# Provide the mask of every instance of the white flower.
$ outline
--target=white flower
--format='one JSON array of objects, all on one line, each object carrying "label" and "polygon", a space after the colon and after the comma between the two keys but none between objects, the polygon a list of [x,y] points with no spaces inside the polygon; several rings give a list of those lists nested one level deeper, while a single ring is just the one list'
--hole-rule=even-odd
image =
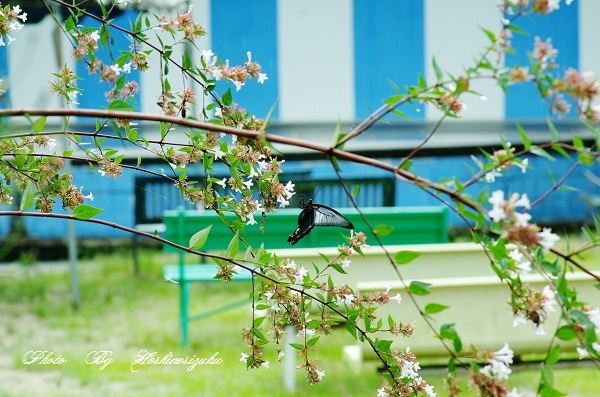
[{"label": "white flower", "polygon": [[516,315],[513,320],[513,327],[516,327],[520,325],[525,324],[527,323],[527,319],[524,315],[523,313],[520,313]]},{"label": "white flower", "polygon": [[93,31],[95,32],[90,33],[90,38],[96,42],[100,39],[99,31],[97,30]]},{"label": "white flower", "polygon": [[325,375],[325,371],[322,371],[316,370],[316,375],[317,373],[318,382],[319,380],[320,382]]},{"label": "white flower", "polygon": [[522,274],[527,274],[531,272],[532,270],[531,262],[529,261],[525,261],[521,262],[516,265],[519,270]]},{"label": "white flower", "polygon": [[98,174],[99,172],[101,176],[104,177],[106,174],[107,173],[103,170],[98,170]]},{"label": "white flower", "polygon": [[417,372],[420,367],[418,362],[405,361],[403,364],[401,371],[401,378],[408,378],[412,379],[417,378],[418,374]]},{"label": "white flower", "polygon": [[267,161],[261,160],[256,163],[258,167],[259,171],[261,173],[265,171],[268,165]]},{"label": "white flower", "polygon": [[385,388],[381,388],[377,390],[377,397],[387,397],[389,396],[387,392],[386,393]]},{"label": "white flower", "polygon": [[114,71],[117,76],[120,74],[123,69],[117,64],[115,64],[110,66],[110,69]]},{"label": "white flower", "polygon": [[519,199],[519,193],[514,193],[511,197],[511,202],[514,201],[514,206],[517,207],[521,206],[527,208],[527,209],[531,209],[530,202],[527,196],[527,194],[523,194]]},{"label": "white flower", "polygon": [[91,192],[87,195],[83,197],[86,198],[90,200],[91,201],[95,200],[94,199],[93,193],[90,191]]},{"label": "white flower", "polygon": [[272,298],[273,294],[271,291],[268,291],[264,293],[264,296],[265,300],[269,301]]},{"label": "white flower", "polygon": [[133,63],[129,62],[125,64],[124,63],[122,70],[125,73],[131,73],[131,68],[132,64]]},{"label": "white flower", "polygon": [[546,331],[544,330],[543,325],[539,324],[533,324],[534,333],[537,335],[543,336],[546,335]]},{"label": "white flower", "polygon": [[514,216],[516,220],[516,224],[517,226],[526,227],[528,223],[531,219],[532,218],[530,214],[528,213],[520,213],[516,212],[515,211]]},{"label": "white flower", "polygon": [[402,300],[402,298],[400,294],[401,293],[397,293],[394,297],[390,297],[390,300],[394,300],[398,302],[399,304]]},{"label": "white flower", "polygon": [[494,359],[487,361],[490,363],[479,371],[488,377],[494,379],[507,379],[512,372],[512,370],[503,362]]},{"label": "white flower", "polygon": [[245,223],[248,225],[253,225],[257,223],[257,222],[254,217],[254,214],[252,213],[251,212],[248,216],[249,220]]},{"label": "white flower", "polygon": [[308,272],[303,266],[298,270],[298,274],[294,276],[295,282],[297,284],[302,284],[305,276],[309,273]]},{"label": "white flower", "polygon": [[424,391],[426,392],[428,397],[436,397],[437,393],[433,392],[434,386],[428,385],[424,387]]},{"label": "white flower", "polygon": [[250,179],[246,180],[248,181],[242,182],[244,186],[245,186],[247,190],[250,190],[253,185],[253,181]]},{"label": "white flower", "polygon": [[315,331],[307,328],[305,326],[303,329],[298,332],[297,337],[300,337],[306,335],[307,337],[311,337],[314,335]]},{"label": "white flower", "polygon": [[287,269],[295,269],[296,267],[295,261],[293,260],[287,259],[287,263],[282,266]]},{"label": "white flower", "polygon": [[271,310],[274,312],[279,312],[281,309],[278,305],[277,301],[275,304],[271,306]]},{"label": "white flower", "polygon": [[354,300],[354,295],[352,294],[343,294],[343,302],[347,305],[352,305],[352,303]]},{"label": "white flower", "polygon": [[223,158],[225,154],[226,153],[221,150],[219,145],[216,145],[212,150],[213,155],[214,153],[214,158],[217,159]]},{"label": "white flower", "polygon": [[584,312],[593,324],[597,331],[597,332],[600,331],[600,308],[594,308],[596,309],[591,309]]},{"label": "white flower", "polygon": [[239,361],[244,362],[248,359],[249,355],[245,353],[241,353],[241,357]]},{"label": "white flower", "polygon": [[488,216],[495,222],[499,222],[501,220],[506,219],[506,215],[505,211],[503,207],[504,203],[504,192],[500,190],[497,190],[492,193],[492,196],[487,200],[494,207],[488,212]]},{"label": "white flower", "polygon": [[514,353],[510,348],[508,343],[505,342],[502,348],[494,353],[494,356],[496,360],[501,362],[508,366],[509,365],[513,363]]},{"label": "white flower", "polygon": [[270,362],[268,361],[264,361],[262,364],[263,367],[265,367],[265,369],[269,369]]},{"label": "white flower", "polygon": [[226,188],[226,184],[227,178],[223,178],[222,180],[215,182],[215,183],[219,185],[224,189]]},{"label": "white flower", "polygon": [[523,255],[518,249],[514,249],[514,250],[508,253],[509,257],[515,261],[515,262],[519,262],[522,260],[523,256]]},{"label": "white flower", "polygon": [[521,169],[522,173],[526,173],[527,168],[529,163],[528,160],[530,159],[524,159],[521,163],[515,162],[514,164]]},{"label": "white flower", "polygon": [[210,62],[213,56],[215,55],[212,50],[208,49],[210,50],[202,50],[201,52],[201,56],[207,65],[211,63]]},{"label": "white flower", "polygon": [[544,316],[555,311],[555,292],[547,285],[543,288],[542,294],[542,309],[543,313],[539,313]]},{"label": "white flower", "polygon": [[556,242],[560,240],[560,237],[552,232],[550,228],[543,228],[542,232],[539,232],[538,235],[540,238],[539,244],[544,248],[547,249],[551,249],[554,245]]},{"label": "white flower", "polygon": [[246,84],[239,81],[233,81],[234,86],[236,87],[236,91],[240,91],[242,87],[243,86]]},{"label": "white flower", "polygon": [[589,351],[588,353],[587,349],[581,347],[577,347],[576,350],[579,356],[579,358],[580,360],[589,356]]},{"label": "white flower", "polygon": [[285,352],[283,351],[279,351],[278,355],[278,359],[280,359],[284,357],[285,356]]},{"label": "white flower", "polygon": [[507,397],[522,397],[522,395],[518,392],[517,388],[513,388],[512,391],[508,392],[506,396]]},{"label": "white flower", "polygon": [[341,267],[345,269],[350,267],[350,265],[351,261],[349,259],[345,259],[341,261]]},{"label": "white flower", "polygon": [[263,73],[259,73],[258,78],[258,83],[262,84],[268,79],[267,74]]},{"label": "white flower", "polygon": [[49,146],[50,151],[54,151],[57,145],[57,143],[56,139],[49,139],[47,143],[48,148]]}]

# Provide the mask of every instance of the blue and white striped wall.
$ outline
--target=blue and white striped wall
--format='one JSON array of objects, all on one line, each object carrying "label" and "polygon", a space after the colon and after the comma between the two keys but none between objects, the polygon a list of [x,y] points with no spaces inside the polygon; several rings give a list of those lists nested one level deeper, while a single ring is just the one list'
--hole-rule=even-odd
[{"label": "blue and white striped wall", "polygon": [[[263,118],[275,104],[274,122],[334,122],[339,120],[351,122],[365,117],[393,92],[391,82],[401,88],[417,83],[418,74],[423,74],[430,82],[435,79],[430,60],[435,57],[442,69],[457,76],[488,42],[478,26],[495,30],[501,25],[496,1],[466,0],[350,0],[320,1],[258,0],[248,1],[194,0],[194,18],[205,26],[210,33],[199,42],[199,48],[212,49],[220,58],[241,64],[250,50],[270,79],[262,86],[251,80],[233,99]],[[512,40],[517,55],[507,56],[507,65],[525,61],[536,36],[551,37],[559,52],[560,75],[568,66],[600,74],[600,56],[596,38],[600,36],[600,2],[593,0],[576,0],[569,6],[562,2],[560,10],[549,15],[523,18],[516,24],[531,33],[525,36],[515,35]],[[56,107],[60,101],[49,93],[48,84],[58,64],[51,20],[47,19],[40,24],[27,26],[16,35],[17,40],[8,47],[0,47],[0,73],[10,89],[12,107]],[[545,104],[536,96],[534,87],[513,86],[506,95],[491,81],[482,81],[471,85],[487,98],[483,101],[477,96],[465,97],[468,107],[464,114],[463,120],[491,120],[545,118],[548,112]],[[157,112],[156,101],[160,91],[159,61],[153,58],[150,72],[141,74],[140,109],[147,112]],[[98,75],[88,76],[84,66],[74,66],[85,79],[80,85],[85,91],[80,107],[105,106],[104,92],[107,88],[98,82]],[[436,119],[437,110],[409,106],[402,110],[414,119]],[[73,65],[68,44],[63,38],[60,61]],[[118,17],[114,23],[127,26],[136,13],[132,12]],[[128,41],[118,32],[115,36],[117,47],[128,48]],[[176,88],[183,86],[181,80],[173,75],[170,82]],[[222,83],[222,92],[228,83]]]}]

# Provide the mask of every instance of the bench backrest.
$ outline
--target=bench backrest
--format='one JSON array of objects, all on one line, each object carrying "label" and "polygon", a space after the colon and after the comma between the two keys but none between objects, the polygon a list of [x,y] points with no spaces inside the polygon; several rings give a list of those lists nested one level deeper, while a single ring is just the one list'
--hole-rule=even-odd
[{"label": "bench backrest", "polygon": [[[386,245],[441,243],[448,242],[448,211],[446,207],[431,207],[395,207],[379,208],[367,207],[362,210],[373,226],[381,224],[392,227],[393,231],[389,235],[380,237]],[[203,250],[225,250],[234,235],[222,222],[218,215],[211,211],[182,210],[164,211],[163,221],[166,227],[165,238],[188,247],[190,237],[200,230],[212,225],[211,233]],[[255,248],[264,242],[266,249],[290,248],[287,239],[297,226],[299,209],[283,209],[268,215],[264,227],[264,234],[260,229],[261,219],[257,218],[258,224],[246,227],[246,240]],[[339,233],[350,234],[349,230],[333,227],[315,227],[309,234],[292,247],[297,248],[335,247],[346,242]],[[373,236],[359,214],[352,208],[340,208],[340,212],[346,216],[355,226],[355,230],[367,233],[367,242],[372,245],[377,245]],[[174,252],[173,247],[165,246],[165,251]],[[226,219],[231,220],[237,219],[229,214]]]},{"label": "bench backrest", "polygon": [[[174,210],[180,207],[190,210],[197,208],[182,198],[178,189],[167,178],[153,177],[135,177],[135,225],[161,223],[163,212],[169,210]],[[319,190],[315,201],[336,208],[351,207],[351,204],[343,188],[337,179],[327,179],[311,180],[309,173],[289,173],[285,175],[284,181],[290,180],[295,184],[296,198],[305,201],[314,197],[318,188]],[[360,194],[356,197],[360,207],[384,207],[395,206],[395,178],[384,177],[386,178],[356,178],[346,181],[351,193],[356,185],[360,186]],[[202,181],[204,179],[191,177],[189,179]],[[196,186],[203,186],[201,182]]]}]

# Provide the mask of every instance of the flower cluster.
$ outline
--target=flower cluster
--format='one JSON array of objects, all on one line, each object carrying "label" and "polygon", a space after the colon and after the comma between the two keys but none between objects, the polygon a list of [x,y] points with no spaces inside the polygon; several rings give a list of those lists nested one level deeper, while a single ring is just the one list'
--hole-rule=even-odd
[{"label": "flower cluster", "polygon": [[546,335],[543,325],[549,314],[555,311],[555,301],[556,295],[550,286],[546,285],[541,292],[537,291],[531,287],[520,284],[514,287],[519,288],[518,295],[522,297],[518,302],[514,302],[513,307],[514,320],[513,321],[513,326],[518,326],[522,324],[526,324],[528,320],[532,322],[534,331],[538,335]]},{"label": "flower cluster", "polygon": [[486,365],[478,370],[471,370],[470,375],[470,383],[480,391],[481,395],[496,397],[503,397],[509,394],[506,381],[511,373],[510,365],[513,361],[514,353],[506,342],[503,347],[495,353],[487,354]]},{"label": "flower cluster", "polygon": [[0,46],[5,46],[4,38],[7,38],[9,46],[16,39],[8,35],[13,32],[17,32],[23,28],[23,24],[18,21],[24,22],[23,23],[27,21],[27,13],[23,13],[19,5],[13,6],[12,10],[9,4],[3,7],[0,3]]},{"label": "flower cluster", "polygon": [[488,201],[493,205],[492,209],[487,212],[492,221],[500,226],[502,230],[502,237],[504,237],[510,242],[517,243],[529,248],[539,244],[541,246],[546,249],[551,249],[560,237],[553,233],[550,228],[544,228],[541,232],[538,226],[530,223],[531,215],[526,212],[516,212],[517,207],[522,207],[526,209],[531,209],[529,199],[525,193],[521,196],[517,193],[513,193],[509,199],[505,200],[503,191],[499,190],[493,192]]},{"label": "flower cluster", "polygon": [[191,14],[194,5],[190,5],[187,12],[182,12],[173,18],[169,18],[163,15],[160,19],[160,26],[166,31],[173,34],[178,32],[184,34],[184,40],[192,41],[207,34],[206,31],[202,25],[193,21]]},{"label": "flower cluster", "polygon": [[512,166],[520,168],[523,173],[525,173],[529,164],[529,160],[527,158],[520,160],[514,156],[515,149],[510,142],[507,142],[505,148],[497,150],[492,154],[491,159],[495,165],[494,169],[486,172],[485,176],[485,180],[490,183],[494,182],[496,177],[502,176],[502,173]]},{"label": "flower cluster", "polygon": [[257,79],[258,83],[262,84],[268,79],[267,74],[263,73],[260,65],[256,62],[252,61],[252,56],[251,52],[247,52],[248,59],[243,66],[230,66],[228,59],[224,63],[220,62],[215,54],[210,50],[203,50],[201,55],[205,73],[211,76],[216,80],[228,80],[232,82],[238,91],[244,86],[246,81],[249,77]]},{"label": "flower cluster", "polygon": [[65,64],[59,71],[58,73],[52,73],[58,79],[51,83],[50,91],[65,98],[67,103],[72,103],[77,104],[76,98],[80,93],[80,89],[76,85],[76,81],[81,79],[76,76],[72,69]]},{"label": "flower cluster", "polygon": [[399,352],[395,350],[391,353],[391,358],[400,370],[400,373],[391,386],[381,388],[377,390],[377,397],[405,396],[414,395],[434,397],[438,394],[433,391],[434,386],[429,385],[423,378],[418,376],[418,370],[420,369],[419,362],[416,361],[416,356],[411,352],[408,346],[405,352]]},{"label": "flower cluster", "polygon": [[[595,330],[596,335],[600,335],[600,308],[594,308],[587,306],[584,309],[584,313],[589,319],[593,326]],[[590,356],[590,351],[593,350],[597,356],[600,356],[600,342],[596,341],[588,344],[588,348],[580,346],[577,347],[576,350],[579,355],[579,358],[582,359]]]}]

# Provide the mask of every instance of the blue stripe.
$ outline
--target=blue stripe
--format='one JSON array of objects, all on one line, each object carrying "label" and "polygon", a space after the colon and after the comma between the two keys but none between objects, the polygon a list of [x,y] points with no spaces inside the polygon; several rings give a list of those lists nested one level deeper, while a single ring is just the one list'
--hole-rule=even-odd
[{"label": "blue stripe", "polygon": [[[278,99],[277,16],[276,0],[256,0],[249,2],[238,0],[223,1],[219,0],[212,0],[210,5],[211,13],[211,33],[213,52],[224,62],[229,59],[231,65],[243,65],[247,59],[246,54],[249,50],[252,54],[252,60],[258,62],[262,68],[262,72],[267,74],[268,80],[263,84],[258,84],[255,79],[248,80],[240,91],[236,92],[235,87],[230,82],[222,82],[218,84],[218,91],[222,94],[229,86],[233,94],[233,101],[258,117],[265,118]],[[279,113],[276,106],[272,119],[277,119]]]},{"label": "blue stripe", "polygon": [[[112,87],[106,82],[100,82],[100,73],[90,74],[86,63],[82,62],[75,65],[76,71],[76,75],[83,79],[78,81],[77,86],[83,89],[81,96],[76,97],[80,108],[105,108],[109,105],[104,94]],[[130,51],[130,42],[124,33],[111,29],[110,31],[112,40],[111,49],[112,54],[115,59],[122,55],[120,51]],[[129,29],[131,25],[136,19],[138,12],[133,10],[129,10],[114,18],[113,24],[119,26]],[[95,55],[99,59],[105,64],[109,65],[113,64],[108,50],[100,48]],[[140,82],[140,72],[132,68],[131,73],[126,76],[127,81],[133,81]],[[87,17],[82,19],[82,24],[86,27],[100,27],[100,23]],[[143,87],[140,86],[140,92],[135,97],[137,110],[142,108],[141,100]]]},{"label": "blue stripe", "polygon": [[[418,75],[425,73],[424,54],[424,7],[423,0],[383,0],[375,2],[366,0],[354,0],[355,95],[356,113],[357,118],[367,117],[371,112],[381,106],[386,98],[395,94],[390,81],[397,85],[402,92],[406,92],[405,87],[417,84]],[[409,104],[398,109],[414,119],[423,119],[425,115],[422,109],[419,113]]]},{"label": "blue stripe", "polygon": [[[516,20],[515,24],[529,34],[525,35],[515,34],[511,41],[516,54],[508,54],[506,58],[506,65],[510,67],[518,65],[530,66],[529,56],[534,49],[534,38],[538,35],[543,42],[548,38],[552,38],[553,47],[558,50],[558,57],[556,61],[559,66],[553,73],[555,77],[562,78],[568,67],[579,68],[578,2],[573,2],[569,7],[562,3],[560,9],[546,16],[536,14],[528,17],[522,17]],[[511,85],[505,97],[506,104],[505,113],[507,119],[526,118],[545,118],[550,114],[548,105],[541,97],[536,87],[532,83]],[[567,118],[578,118],[573,107]]]}]

